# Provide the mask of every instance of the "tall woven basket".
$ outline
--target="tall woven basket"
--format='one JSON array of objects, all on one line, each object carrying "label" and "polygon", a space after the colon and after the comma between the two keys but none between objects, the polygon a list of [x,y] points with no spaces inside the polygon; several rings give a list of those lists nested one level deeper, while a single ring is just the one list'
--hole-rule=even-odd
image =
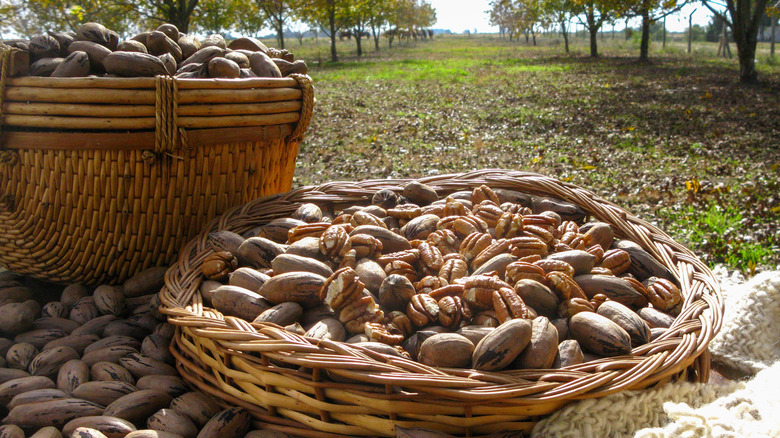
[{"label": "tall woven basket", "polygon": [[529,431],[538,420],[574,400],[598,397],[628,389],[636,389],[681,379],[707,381],[709,372],[708,343],[720,328],[723,308],[719,285],[711,272],[691,252],[648,223],[574,185],[532,173],[497,170],[486,170],[463,174],[431,177],[420,180],[443,195],[484,185],[566,200],[577,204],[594,218],[612,224],[617,237],[633,239],[674,273],[685,296],[682,310],[667,333],[649,343],[633,349],[630,355],[591,361],[562,369],[486,372],[464,369],[439,369],[401,358],[381,355],[348,343],[308,339],[268,323],[252,324],[204,307],[199,288],[202,278],[199,266],[212,252],[207,240],[208,233],[222,229],[241,233],[276,218],[289,216],[300,204],[310,202],[338,208],[356,204],[368,204],[376,191],[384,188],[400,191],[406,180],[379,180],[354,183],[336,182],[315,187],[307,187],[260,199],[235,208],[208,224],[201,234],[184,248],[177,263],[168,270],[160,298],[171,323],[179,326],[172,346],[180,373],[195,387],[215,396],[225,404],[241,406],[251,411],[260,426],[303,436],[395,436],[395,426],[432,429],[463,436],[485,436],[498,431]]},{"label": "tall woven basket", "polygon": [[298,147],[313,113],[314,95],[310,77],[301,75],[276,79],[179,79],[170,77],[142,78],[64,78],[12,77],[14,52],[3,45],[0,91],[0,264],[15,272],[55,282],[95,284],[106,282],[119,283],[149,266],[167,266],[175,260],[177,251],[199,232],[208,221],[232,207],[265,195],[287,191],[291,187]]}]

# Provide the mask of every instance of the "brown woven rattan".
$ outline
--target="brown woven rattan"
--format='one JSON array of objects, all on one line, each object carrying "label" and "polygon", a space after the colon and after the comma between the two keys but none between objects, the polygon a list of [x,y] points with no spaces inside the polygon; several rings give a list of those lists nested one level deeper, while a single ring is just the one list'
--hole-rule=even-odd
[{"label": "brown woven rattan", "polygon": [[[298,147],[312,116],[314,96],[310,77],[300,75],[276,79],[177,79],[168,77],[146,78],[64,78],[10,77],[6,60],[0,90],[0,264],[15,272],[55,282],[97,284],[105,282],[119,283],[149,266],[168,266],[176,260],[176,253],[211,219],[233,207],[265,195],[287,191],[291,187]],[[11,50],[3,46],[3,59],[11,59]]]},{"label": "brown woven rattan", "polygon": [[350,344],[307,339],[270,324],[251,324],[204,307],[198,289],[202,279],[199,265],[212,252],[206,239],[209,232],[226,229],[240,233],[279,217],[287,217],[304,201],[340,207],[368,203],[376,190],[387,188],[400,191],[406,180],[378,180],[353,183],[336,182],[262,198],[228,211],[205,228],[202,233],[182,250],[179,260],[166,274],[166,284],[161,293],[164,311],[178,328],[173,348],[180,373],[193,385],[229,404],[247,407],[263,427],[309,436],[394,436],[394,426],[428,428],[465,436],[483,436],[498,431],[516,430],[529,431],[538,420],[574,400],[598,397],[628,389],[638,389],[679,379],[706,381],[709,373],[708,343],[720,328],[723,308],[719,285],[710,270],[694,255],[658,229],[582,188],[537,174],[499,170],[488,170],[424,178],[420,181],[434,187],[441,195],[482,185],[525,192],[532,195],[558,198],[578,204],[592,217],[612,224],[618,237],[635,240],[674,273],[685,295],[684,307],[671,328],[660,338],[634,349],[630,355],[591,361],[563,369],[486,372],[464,369],[436,369],[408,360],[380,355]]}]

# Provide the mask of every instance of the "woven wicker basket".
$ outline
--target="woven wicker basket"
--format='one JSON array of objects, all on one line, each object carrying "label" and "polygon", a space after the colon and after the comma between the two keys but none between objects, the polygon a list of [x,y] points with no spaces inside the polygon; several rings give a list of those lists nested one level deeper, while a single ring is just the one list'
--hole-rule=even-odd
[{"label": "woven wicker basket", "polygon": [[593,217],[612,224],[617,236],[637,241],[675,274],[685,295],[683,309],[668,332],[651,343],[635,348],[630,355],[593,361],[564,369],[487,372],[457,369],[437,369],[399,358],[383,356],[350,344],[306,339],[269,324],[251,324],[204,307],[198,289],[201,282],[200,264],[212,252],[207,242],[207,233],[224,229],[241,233],[273,219],[289,215],[304,201],[339,206],[368,203],[376,190],[387,188],[399,191],[406,181],[380,180],[355,183],[337,182],[263,198],[233,209],[211,223],[182,250],[179,261],[168,271],[161,298],[170,322],[178,326],[173,349],[179,371],[190,383],[227,403],[248,408],[262,426],[305,436],[394,436],[395,425],[433,429],[464,436],[483,436],[499,431],[530,430],[540,418],[577,399],[598,397],[628,389],[636,389],[679,379],[707,381],[709,372],[707,345],[721,325],[723,306],[718,283],[711,272],[690,252],[657,229],[581,188],[536,174],[496,170],[487,170],[464,174],[432,177],[420,180],[434,187],[441,195],[482,185],[525,192],[532,195],[555,197],[578,204]]},{"label": "woven wicker basket", "polygon": [[149,266],[168,266],[175,260],[176,254],[211,219],[232,207],[265,195],[287,191],[291,187],[298,147],[312,115],[314,100],[310,77],[300,75],[277,79],[175,79],[170,77],[142,78],[63,78],[11,77],[12,51],[4,46],[0,88],[0,263],[14,272],[56,282],[95,284],[106,282],[118,283]]}]

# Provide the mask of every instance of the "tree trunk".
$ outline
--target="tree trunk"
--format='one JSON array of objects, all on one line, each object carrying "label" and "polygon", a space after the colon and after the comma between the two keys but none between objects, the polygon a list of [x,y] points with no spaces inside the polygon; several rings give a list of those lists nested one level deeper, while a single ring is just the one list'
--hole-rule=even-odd
[{"label": "tree trunk", "polygon": [[666,17],[664,17],[663,22],[663,31],[662,48],[665,49],[666,47]]},{"label": "tree trunk", "polygon": [[598,31],[601,25],[597,25],[595,18],[595,14],[591,6],[586,13],[586,17],[588,25],[588,29],[590,36],[590,57],[598,57],[598,50],[597,41]]},{"label": "tree trunk", "polygon": [[755,66],[755,55],[757,43],[758,23],[753,22],[746,16],[741,20],[734,19],[734,35],[740,67],[740,81],[744,83],[757,83],[757,72]]},{"label": "tree trunk", "polygon": [[281,49],[285,49],[284,38],[283,23],[277,21],[276,24],[277,38],[279,42],[280,47],[279,48]]},{"label": "tree trunk", "polygon": [[535,32],[532,28],[531,30],[531,31],[533,46],[535,46],[537,45]]},{"label": "tree trunk", "polygon": [[687,53],[690,54],[692,50],[692,16],[696,9],[694,9],[694,10],[689,16],[688,25],[689,23],[688,30],[688,40]]},{"label": "tree trunk", "polygon": [[774,57],[775,53],[776,31],[776,27],[778,19],[772,16],[772,20],[770,29],[771,33],[770,46],[770,56]]},{"label": "tree trunk", "polygon": [[335,23],[335,5],[329,12],[328,16],[330,32],[331,46],[331,59],[333,62],[337,62],[338,58],[336,46],[336,40],[337,36],[336,31],[337,31]]},{"label": "tree trunk", "polygon": [[626,18],[625,27],[625,40],[629,40],[631,37],[631,30],[629,26],[629,19],[631,18]]},{"label": "tree trunk", "polygon": [[355,36],[356,40],[357,48],[357,55],[358,57],[362,56],[362,37],[361,33],[363,33],[359,30],[354,30],[353,32]]},{"label": "tree trunk", "polygon": [[639,58],[640,62],[645,62],[645,63],[649,61],[649,47],[650,21],[649,11],[647,8],[643,8],[640,13],[642,20],[642,32],[641,36],[640,49],[640,56]]},{"label": "tree trunk", "polygon": [[372,25],[372,27],[371,25],[373,40],[374,38],[375,51],[379,51],[379,45],[380,29]]},{"label": "tree trunk", "polygon": [[565,47],[565,53],[569,53],[570,52],[569,47],[568,32],[565,23],[565,21],[560,21],[562,35],[564,39]]},{"label": "tree trunk", "polygon": [[597,40],[598,31],[599,30],[595,29],[590,31],[590,56],[593,57],[599,57],[598,53]]}]

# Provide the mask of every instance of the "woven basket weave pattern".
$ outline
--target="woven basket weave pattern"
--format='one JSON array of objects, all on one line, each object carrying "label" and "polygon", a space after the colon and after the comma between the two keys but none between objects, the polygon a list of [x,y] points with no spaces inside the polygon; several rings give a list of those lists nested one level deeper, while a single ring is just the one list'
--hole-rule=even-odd
[{"label": "woven basket weave pattern", "polygon": [[309,76],[296,75],[280,79],[214,80],[182,80],[167,78],[62,78],[3,77],[0,116],[0,264],[18,273],[62,283],[119,283],[149,266],[166,266],[174,261],[177,253],[211,219],[232,207],[266,195],[290,190],[299,144],[311,119],[314,102],[313,90]]},{"label": "woven basket weave pattern", "polygon": [[179,326],[174,345],[179,370],[190,383],[228,403],[247,407],[263,426],[304,436],[394,436],[394,425],[435,429],[458,435],[481,436],[503,430],[530,430],[539,419],[575,399],[598,397],[627,389],[636,389],[677,379],[707,380],[710,360],[705,347],[720,327],[723,310],[719,287],[712,273],[689,251],[652,226],[581,188],[536,174],[488,169],[466,174],[431,177],[420,181],[436,188],[441,195],[486,184],[494,188],[506,188],[540,196],[555,197],[578,204],[593,217],[612,224],[617,236],[638,242],[676,275],[686,298],[680,315],[666,334],[648,344],[635,348],[630,356],[601,359],[559,370],[514,370],[490,373],[471,370],[438,369],[400,358],[383,356],[350,344],[307,339],[270,324],[254,324],[204,308],[198,289],[201,282],[200,263],[212,252],[206,240],[209,232],[225,229],[240,233],[278,217],[288,216],[303,202],[327,203],[337,209],[351,204],[368,203],[374,191],[384,188],[399,190],[407,181],[386,180],[355,183],[336,182],[312,188],[305,188],[251,202],[228,212],[210,224],[183,249],[178,263],[169,270],[161,296],[169,321]]}]

